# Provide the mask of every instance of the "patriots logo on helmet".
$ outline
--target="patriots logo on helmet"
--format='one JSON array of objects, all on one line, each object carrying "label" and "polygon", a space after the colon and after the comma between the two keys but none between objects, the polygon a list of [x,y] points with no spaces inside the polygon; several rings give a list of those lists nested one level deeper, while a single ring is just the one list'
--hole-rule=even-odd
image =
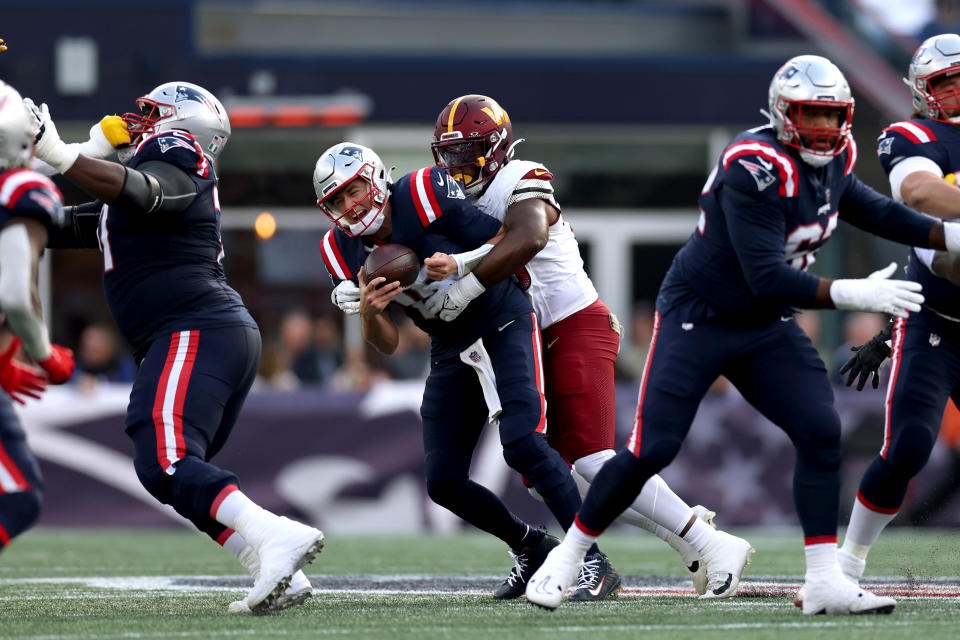
[{"label": "patriots logo on helmet", "polygon": [[348,147],[341,148],[337,155],[341,155],[353,157],[361,161],[363,160],[363,155],[362,150],[358,147]]},{"label": "patriots logo on helmet", "polygon": [[776,182],[776,177],[766,168],[760,165],[745,159],[739,159],[738,162],[749,172],[756,182],[758,190],[762,191],[771,185]]},{"label": "patriots logo on helmet", "polygon": [[176,91],[175,102],[192,101],[205,105],[222,123],[222,118],[221,114],[212,102],[202,93],[191,87],[183,85],[178,85]]}]

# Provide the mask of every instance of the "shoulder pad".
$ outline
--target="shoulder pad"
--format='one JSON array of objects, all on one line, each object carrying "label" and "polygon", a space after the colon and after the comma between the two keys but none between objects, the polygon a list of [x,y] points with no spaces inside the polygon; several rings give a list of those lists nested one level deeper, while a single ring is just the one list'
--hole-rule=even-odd
[{"label": "shoulder pad", "polygon": [[443,206],[442,201],[450,199],[461,200],[465,199],[465,195],[457,182],[443,169],[434,165],[418,170],[409,175],[410,197],[421,223],[425,228],[443,216]]},{"label": "shoulder pad", "polygon": [[199,144],[193,136],[186,131],[172,130],[156,134],[142,141],[129,165],[131,169],[146,161],[159,161],[173,164],[190,173],[205,178],[210,177],[210,165]]},{"label": "shoulder pad", "polygon": [[896,164],[905,158],[919,156],[929,158],[938,164],[938,146],[925,144],[929,142],[936,142],[937,138],[933,130],[924,124],[914,121],[904,121],[894,123],[884,129],[878,139],[877,146],[878,158],[885,171],[889,173]]},{"label": "shoulder pad", "polygon": [[11,215],[35,218],[48,226],[63,226],[65,220],[62,204],[62,196],[58,188],[46,177],[30,169],[20,169],[4,172],[0,177],[0,205],[9,211]]},{"label": "shoulder pad", "polygon": [[[721,165],[724,170],[722,181],[746,193],[774,193],[781,196],[791,197],[799,195],[798,180],[799,174],[797,165],[792,157],[767,142],[755,140],[742,140],[729,145],[721,157]],[[776,184],[776,189],[771,188]]]}]

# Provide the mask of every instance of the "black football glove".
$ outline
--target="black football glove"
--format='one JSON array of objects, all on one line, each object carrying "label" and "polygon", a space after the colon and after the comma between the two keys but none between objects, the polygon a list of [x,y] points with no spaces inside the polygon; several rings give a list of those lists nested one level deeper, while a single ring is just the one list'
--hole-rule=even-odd
[{"label": "black football glove", "polygon": [[843,366],[839,372],[841,376],[849,371],[849,375],[845,382],[845,386],[851,386],[855,378],[859,377],[856,391],[861,391],[872,374],[872,382],[874,390],[879,387],[879,370],[891,353],[891,349],[888,345],[892,332],[892,324],[888,324],[883,330],[863,345],[850,347],[855,353]]}]

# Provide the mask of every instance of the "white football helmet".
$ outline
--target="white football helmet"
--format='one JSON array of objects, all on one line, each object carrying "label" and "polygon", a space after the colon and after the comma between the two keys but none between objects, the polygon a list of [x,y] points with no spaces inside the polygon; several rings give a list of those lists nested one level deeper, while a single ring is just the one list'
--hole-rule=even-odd
[{"label": "white football helmet", "polygon": [[[768,98],[769,110],[767,114],[780,142],[798,150],[803,161],[814,167],[824,166],[846,149],[851,130],[854,102],[849,85],[843,74],[834,64],[824,57],[812,55],[801,55],[790,59],[776,72],[769,87]],[[803,124],[803,111],[804,107],[829,107],[838,109],[836,126],[811,126]]]},{"label": "white football helmet", "polygon": [[[389,196],[390,173],[378,155],[370,148],[351,142],[343,142],[324,151],[316,164],[313,176],[313,183],[317,198],[317,204],[333,222],[351,237],[372,234],[379,230],[384,220],[384,209]],[[368,195],[348,209],[343,210],[334,203],[334,196],[355,179],[360,179],[368,185]]]},{"label": "white football helmet", "polygon": [[5,170],[26,167],[31,163],[34,151],[34,134],[32,121],[23,103],[21,96],[14,88],[0,80],[0,170]]},{"label": "white football helmet", "polygon": [[231,125],[225,108],[213,94],[198,85],[186,82],[170,82],[161,85],[136,100],[140,113],[126,113],[121,117],[127,125],[131,138],[131,147],[135,148],[144,138],[160,132],[176,129],[185,130],[196,138],[206,156],[212,161],[219,156],[231,134]]},{"label": "white football helmet", "polygon": [[[921,115],[932,120],[956,124],[960,124],[960,87],[949,88],[938,91],[935,87],[937,80],[960,73],[960,35],[949,33],[928,38],[917,49],[908,68],[908,78],[904,79],[911,91],[914,109]],[[948,116],[943,104],[945,100],[953,105],[950,110],[958,115]]]}]

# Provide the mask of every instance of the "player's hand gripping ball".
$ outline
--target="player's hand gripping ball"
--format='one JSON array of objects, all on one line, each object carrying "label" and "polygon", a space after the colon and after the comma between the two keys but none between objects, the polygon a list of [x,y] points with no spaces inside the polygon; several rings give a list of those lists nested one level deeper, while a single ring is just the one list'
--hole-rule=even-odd
[{"label": "player's hand gripping ball", "polygon": [[385,284],[399,282],[402,287],[408,287],[415,282],[419,274],[421,266],[418,256],[406,246],[398,244],[386,244],[376,248],[367,258],[364,265],[364,270],[367,283],[379,277],[385,278]]}]

